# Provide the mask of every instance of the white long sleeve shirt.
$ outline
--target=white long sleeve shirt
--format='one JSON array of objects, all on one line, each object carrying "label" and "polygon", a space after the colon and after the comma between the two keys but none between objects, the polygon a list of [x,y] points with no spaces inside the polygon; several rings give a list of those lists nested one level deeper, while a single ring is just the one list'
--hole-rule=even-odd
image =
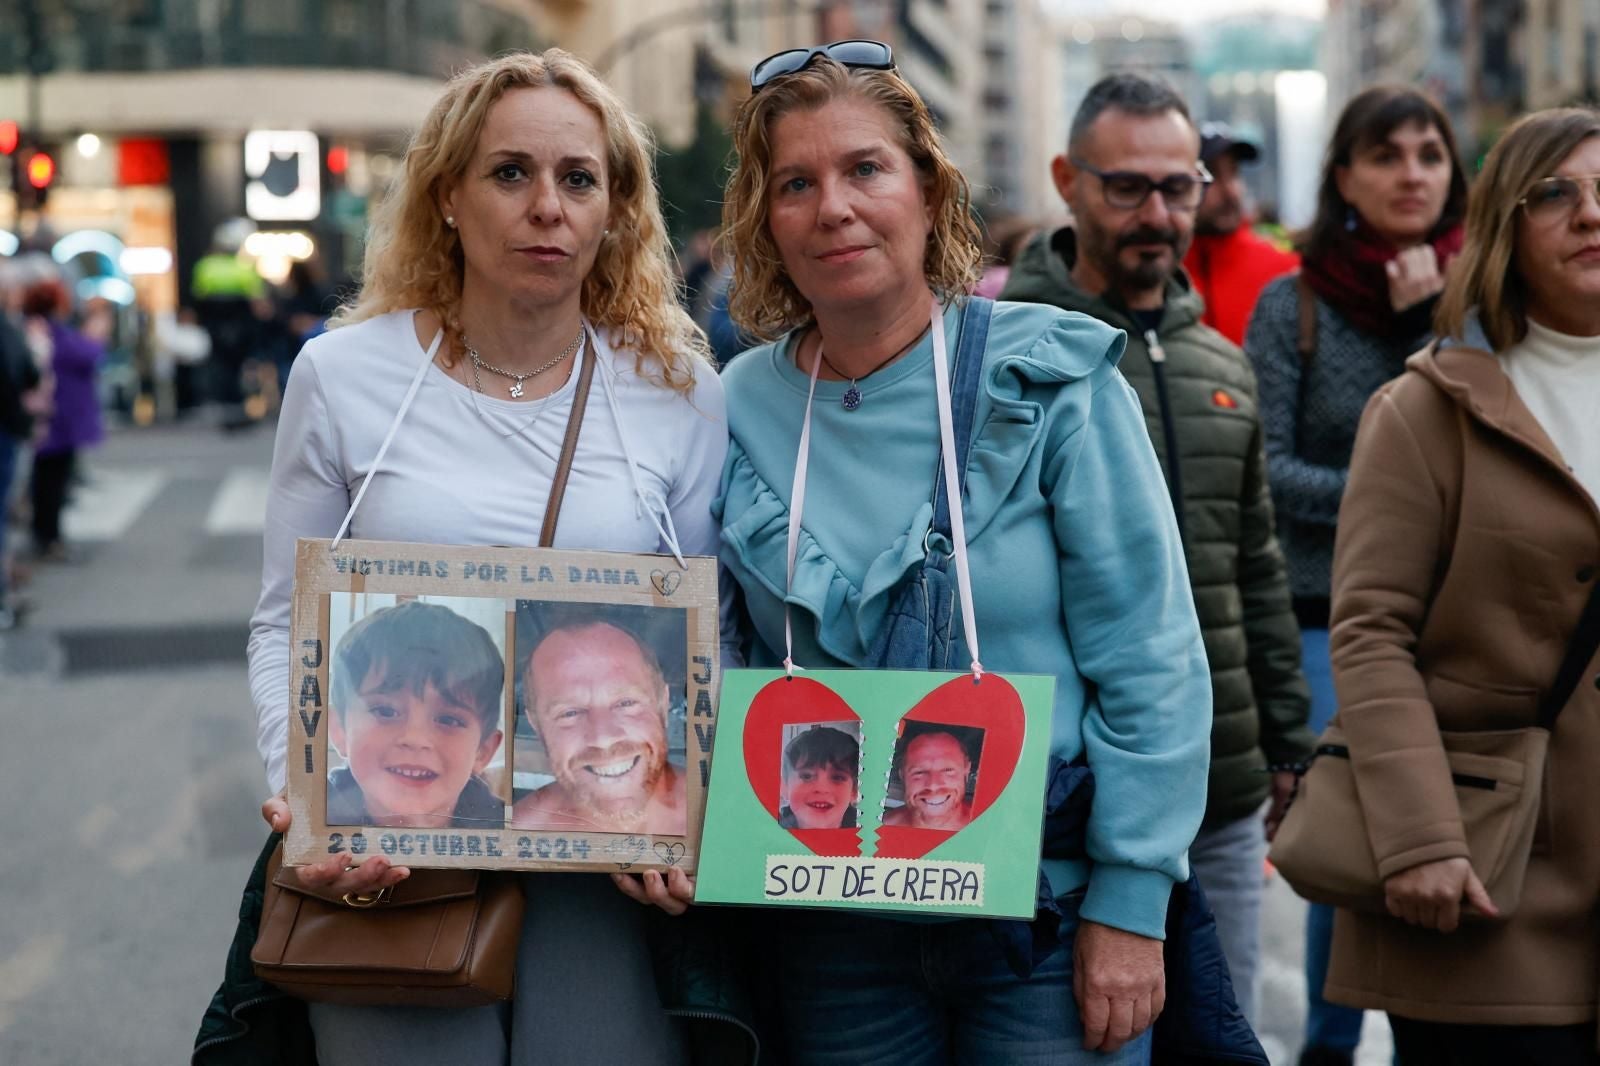
[{"label": "white long sleeve shirt", "polygon": [[1526,337],[1500,355],[1502,367],[1523,400],[1557,448],[1571,472],[1595,500],[1600,502],[1600,337],[1580,337],[1563,334],[1530,320]]},{"label": "white long sleeve shirt", "polygon": [[[283,788],[289,703],[289,630],[297,537],[334,537],[367,473],[426,353],[416,340],[412,312],[395,312],[331,331],[305,345],[288,380],[276,438],[265,524],[262,592],[250,625],[249,680],[258,718],[257,741],[271,793]],[[579,374],[549,397],[525,404],[476,393],[432,364],[348,530],[350,538],[462,545],[536,546]],[[717,555],[719,530],[710,512],[728,446],[722,382],[709,367],[701,369],[689,397],[639,376],[634,354],[599,335],[596,370],[555,538],[555,547],[634,552],[670,552],[661,527],[674,531],[683,555]],[[638,489],[630,474],[628,455],[638,469]]]}]

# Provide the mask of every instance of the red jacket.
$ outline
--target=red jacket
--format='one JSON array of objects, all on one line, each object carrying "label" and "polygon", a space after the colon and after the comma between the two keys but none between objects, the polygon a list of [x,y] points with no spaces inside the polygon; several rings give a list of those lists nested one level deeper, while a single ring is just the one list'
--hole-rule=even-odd
[{"label": "red jacket", "polygon": [[1282,250],[1246,226],[1241,226],[1232,233],[1219,236],[1196,236],[1183,264],[1195,288],[1205,302],[1203,321],[1237,345],[1242,345],[1249,319],[1262,289],[1275,278],[1298,269],[1300,260],[1296,254]]}]

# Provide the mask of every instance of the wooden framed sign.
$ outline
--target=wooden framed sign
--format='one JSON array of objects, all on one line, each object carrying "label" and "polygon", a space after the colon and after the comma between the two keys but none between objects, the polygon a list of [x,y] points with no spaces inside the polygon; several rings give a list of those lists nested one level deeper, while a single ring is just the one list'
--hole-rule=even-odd
[{"label": "wooden framed sign", "polygon": [[338,852],[386,855],[407,866],[598,871],[697,868],[715,714],[719,628],[716,560],[690,556],[684,569],[670,556],[547,549],[469,548],[392,542],[304,540],[298,541],[291,632],[288,798],[294,817],[284,848],[288,864],[305,864]]}]

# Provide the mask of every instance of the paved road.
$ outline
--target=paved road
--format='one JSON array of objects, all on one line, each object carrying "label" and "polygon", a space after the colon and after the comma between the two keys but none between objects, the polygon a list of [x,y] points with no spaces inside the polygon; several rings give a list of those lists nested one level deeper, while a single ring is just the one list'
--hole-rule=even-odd
[{"label": "paved road", "polygon": [[[271,445],[266,430],[231,438],[200,427],[119,434],[91,458],[86,483],[68,517],[68,532],[86,551],[79,565],[39,569],[29,594],[38,606],[25,629],[0,641],[0,854],[0,1065],[171,1064],[185,1061],[199,1017],[217,981],[236,915],[239,887],[263,837],[256,810],[263,787],[244,675],[243,636],[259,580],[259,537]],[[1275,1064],[1292,1063],[1302,1021],[1301,906],[1278,880],[1268,887],[1261,1034]],[[1370,1016],[1360,1063],[1377,1066],[1389,1061],[1387,1026]]]},{"label": "paved road", "polygon": [[85,550],[79,565],[39,568],[27,596],[37,605],[25,628],[0,638],[0,850],[0,1063],[15,1066],[175,1064],[185,1061],[201,1012],[218,980],[244,876],[263,837],[256,810],[264,784],[253,744],[253,715],[245,686],[243,635],[259,579],[260,510],[271,447],[266,431],[232,439],[201,428],[120,434],[90,458],[87,481],[67,519],[68,532]]}]

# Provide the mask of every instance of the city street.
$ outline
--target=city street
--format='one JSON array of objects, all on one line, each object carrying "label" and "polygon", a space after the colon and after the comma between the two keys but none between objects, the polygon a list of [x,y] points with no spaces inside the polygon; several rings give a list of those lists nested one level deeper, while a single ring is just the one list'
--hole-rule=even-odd
[{"label": "city street", "polygon": [[[85,556],[79,564],[40,568],[27,594],[37,606],[24,628],[0,638],[0,720],[7,758],[0,786],[6,860],[0,871],[0,1063],[61,1066],[98,1062],[138,1066],[184,1062],[202,1011],[220,976],[243,879],[263,837],[256,809],[263,786],[243,665],[247,623],[259,580],[259,537],[272,440],[266,427],[232,437],[194,426],[118,433],[92,458],[67,528]],[[1275,1064],[1292,1063],[1303,1019],[1302,904],[1275,878],[1267,896],[1261,1036]],[[1369,1017],[1360,1064],[1381,1066],[1389,1061],[1387,1026]]]},{"label": "city street", "polygon": [[264,785],[253,741],[253,716],[245,682],[244,644],[259,577],[260,514],[271,451],[268,430],[232,438],[198,427],[117,434],[89,459],[86,482],[68,519],[68,534],[84,551],[80,564],[38,568],[26,595],[36,606],[23,628],[0,636],[0,719],[6,762],[0,785],[5,861],[0,867],[0,1063],[31,1066],[170,1064],[185,1061],[202,1011],[219,980],[243,881],[264,835],[256,810]]}]

